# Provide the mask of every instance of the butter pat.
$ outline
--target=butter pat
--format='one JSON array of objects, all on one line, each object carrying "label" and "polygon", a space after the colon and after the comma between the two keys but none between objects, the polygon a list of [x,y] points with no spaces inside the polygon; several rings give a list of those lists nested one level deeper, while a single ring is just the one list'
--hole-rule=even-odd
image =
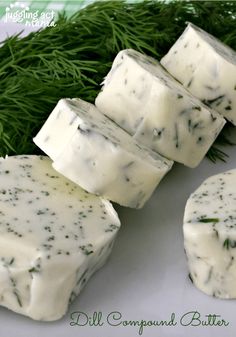
[{"label": "butter pat", "polygon": [[106,117],[93,105],[78,99],[61,99],[38,134],[33,140],[42,150],[52,158],[53,162],[53,167],[59,172],[88,191],[128,207],[140,208],[148,200],[155,188],[163,177],[171,167],[173,163],[154,152],[141,145],[127,133]]},{"label": "butter pat", "polygon": [[232,170],[211,177],[206,180],[190,197],[186,205],[184,219],[184,244],[186,252],[191,279],[193,280],[194,285],[206,294],[225,299],[236,298],[236,170]]},{"label": "butter pat", "polygon": [[218,114],[203,104],[186,90],[162,68],[158,62],[151,58],[141,54],[133,50],[123,50],[118,54],[113,63],[111,70],[104,80],[104,84],[101,91],[97,97],[95,104],[101,111],[132,135],[136,139],[155,151],[168,158],[190,167],[196,167],[204,157],[225,123],[225,120]]},{"label": "butter pat", "polygon": [[114,240],[120,227],[120,221],[110,202],[88,193],[56,172],[51,165],[51,161],[47,157],[31,156],[16,156],[0,160],[0,211],[1,215],[0,224],[0,304],[16,312],[30,317],[36,320],[42,320],[49,321],[59,319],[65,314],[69,304],[79,293],[93,273],[104,264],[110,254]]},{"label": "butter pat", "polygon": [[184,85],[191,93],[220,113],[236,126],[236,52],[215,38],[198,27],[190,23],[180,37],[165,56],[161,59],[161,64],[166,68],[168,72]]}]

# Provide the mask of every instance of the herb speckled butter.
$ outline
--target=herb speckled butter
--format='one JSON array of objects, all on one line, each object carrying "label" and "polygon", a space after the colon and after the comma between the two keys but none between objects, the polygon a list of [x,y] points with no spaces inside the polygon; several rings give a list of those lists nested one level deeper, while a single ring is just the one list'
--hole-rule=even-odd
[{"label": "herb speckled butter", "polygon": [[236,170],[232,170],[211,177],[206,180],[190,197],[186,205],[184,219],[184,242],[190,273],[190,277],[197,288],[209,295],[221,298],[236,298]]},{"label": "herb speckled butter", "polygon": [[158,62],[151,58],[133,50],[128,50],[130,49],[119,52],[113,63],[111,70],[106,77],[101,91],[97,97],[95,103],[98,108],[106,115],[132,135],[140,142],[169,159],[182,163],[187,166],[192,167],[196,167],[201,161],[225,124],[225,120],[217,113],[203,104],[186,90],[183,86],[170,76]]},{"label": "herb speckled butter", "polygon": [[23,314],[37,320],[44,320],[49,321],[61,318],[65,313],[69,304],[79,293],[93,273],[104,264],[111,251],[113,243],[120,226],[120,222],[117,215],[109,201],[88,193],[53,170],[50,158],[35,156],[13,156],[6,159],[0,158],[0,299],[0,304],[18,313]]},{"label": "herb speckled butter", "polygon": [[198,27],[190,23],[180,37],[171,48],[167,54],[162,58],[161,63],[167,70],[167,71],[179,81],[194,95],[220,113],[236,126],[236,52],[215,38]]},{"label": "herb speckled butter", "polygon": [[59,172],[88,191],[125,206],[136,208],[141,208],[151,195],[155,188],[163,177],[172,167],[173,162],[166,159],[142,145],[135,140],[127,133],[105,116],[93,105],[79,99],[61,99],[38,134],[33,140],[42,150],[52,158],[53,162],[53,167]]}]

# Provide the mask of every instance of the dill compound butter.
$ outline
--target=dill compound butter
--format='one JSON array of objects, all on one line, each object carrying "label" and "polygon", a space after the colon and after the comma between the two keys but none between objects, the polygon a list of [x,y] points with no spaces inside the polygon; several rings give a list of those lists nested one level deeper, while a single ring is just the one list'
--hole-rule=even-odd
[{"label": "dill compound butter", "polygon": [[33,141],[53,160],[53,167],[59,172],[91,193],[96,194],[125,206],[136,208],[141,208],[149,198],[158,184],[167,172],[171,169],[173,162],[150,150],[135,140],[127,133],[100,112],[95,106],[80,99],[61,99]]},{"label": "dill compound butter", "polygon": [[236,52],[215,38],[198,27],[190,23],[180,37],[171,48],[167,54],[162,58],[161,63],[167,70],[172,75],[178,80],[194,95],[220,113],[236,126]]},{"label": "dill compound butter", "polygon": [[0,160],[0,296],[0,304],[16,312],[30,317],[36,320],[44,320],[49,321],[61,318],[65,313],[69,304],[79,293],[93,273],[105,263],[111,251],[113,243],[120,226],[120,222],[117,215],[109,201],[88,193],[53,170],[51,162],[47,157],[33,156],[14,156]]},{"label": "dill compound butter", "polygon": [[95,103],[98,108],[106,115],[113,120],[133,136],[137,140],[157,152],[169,159],[182,163],[187,166],[192,167],[196,167],[201,161],[225,124],[225,120],[216,112],[206,106],[192,95],[179,83],[167,73],[157,61],[132,49],[127,49],[119,52],[114,61],[111,69],[104,81],[102,90],[97,97]]},{"label": "dill compound butter", "polygon": [[190,277],[193,281],[194,285],[206,294],[221,298],[236,298],[236,170],[232,170],[211,177],[206,180],[190,197],[186,205],[184,217],[184,242],[190,273]]}]

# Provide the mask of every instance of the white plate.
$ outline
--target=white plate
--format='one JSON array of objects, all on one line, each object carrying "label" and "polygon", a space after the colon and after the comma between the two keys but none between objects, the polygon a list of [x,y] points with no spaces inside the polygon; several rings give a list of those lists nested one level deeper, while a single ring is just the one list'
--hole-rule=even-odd
[{"label": "white plate", "polygon": [[[221,300],[207,296],[195,288],[190,282],[183,247],[182,221],[185,204],[188,197],[199,185],[203,180],[212,175],[229,169],[236,168],[236,147],[227,147],[227,151],[230,156],[226,164],[219,161],[216,165],[205,159],[200,166],[195,169],[189,169],[177,164],[161,183],[151,199],[142,210],[135,210],[119,207],[117,209],[123,225],[116,243],[111,257],[103,269],[96,273],[81,294],[69,308],[67,315],[60,321],[47,323],[34,321],[28,318],[14,313],[4,308],[0,308],[0,336],[35,337],[43,336],[48,337],[101,337],[134,337],[139,335],[139,326],[111,326],[122,321],[136,320],[156,321],[164,320],[169,321],[173,312],[175,316],[176,326],[153,326],[144,328],[142,335],[148,337],[212,337],[235,337],[236,327],[236,300]],[[185,324],[189,322],[192,311],[197,311],[204,322],[206,315],[213,314],[220,315],[219,320],[224,320],[228,322],[228,326],[185,326],[181,325],[181,317],[185,315]],[[101,326],[90,326],[86,324],[85,315],[93,316],[94,312],[102,312]],[[73,315],[74,319],[70,319],[73,312],[82,312],[80,321],[84,326],[74,325],[77,315]],[[115,317],[118,318],[118,311],[122,317],[119,321],[112,320],[112,312],[116,312]],[[13,28],[5,26],[5,31],[13,32]],[[200,323],[196,320],[192,324]]]}]

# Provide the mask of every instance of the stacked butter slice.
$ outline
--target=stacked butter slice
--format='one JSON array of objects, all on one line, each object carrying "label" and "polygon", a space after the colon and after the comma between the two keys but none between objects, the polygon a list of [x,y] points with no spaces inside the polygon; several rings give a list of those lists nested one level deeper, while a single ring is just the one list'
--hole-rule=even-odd
[{"label": "stacked butter slice", "polygon": [[165,56],[162,58],[161,63],[167,70],[167,71],[186,87],[190,92],[201,100],[206,104],[210,106],[221,114],[232,123],[236,126],[236,52],[212,36],[201,29],[190,23],[180,37]]},{"label": "stacked butter slice", "polygon": [[162,178],[172,166],[172,161],[167,160],[157,153],[140,144],[127,133],[105,116],[93,105],[78,99],[61,99],[40,131],[33,141],[53,160],[53,167],[59,172],[88,191],[101,196],[125,206],[136,208],[141,208],[148,199]]},{"label": "stacked butter slice", "polygon": [[105,79],[103,87],[101,92],[96,99],[96,106],[105,114],[141,142],[167,158],[184,164],[190,167],[196,167],[201,161],[219,133],[225,123],[224,118],[204,104],[192,95],[180,84],[165,71],[157,61],[134,50],[124,50],[119,53],[115,59],[111,70]]}]

